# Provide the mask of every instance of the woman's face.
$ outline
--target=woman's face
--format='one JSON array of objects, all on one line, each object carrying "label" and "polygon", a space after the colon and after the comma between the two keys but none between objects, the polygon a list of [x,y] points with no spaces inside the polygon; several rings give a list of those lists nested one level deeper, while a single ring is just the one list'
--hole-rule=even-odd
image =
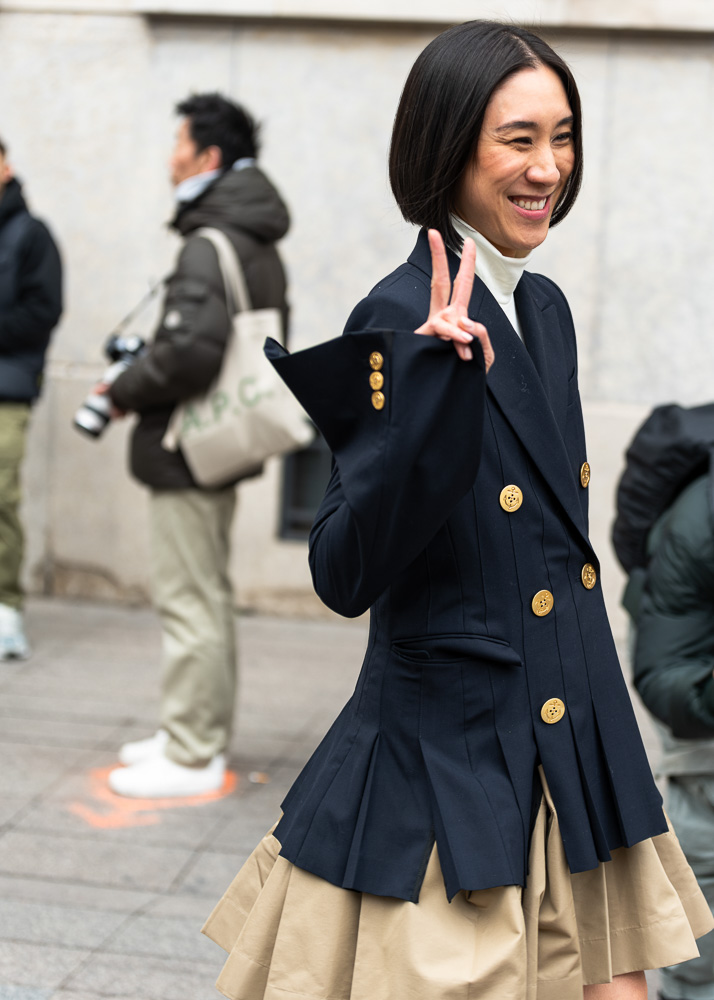
[{"label": "woman's face", "polygon": [[560,79],[552,69],[542,66],[522,70],[507,79],[494,92],[487,106],[475,156],[462,175],[454,208],[460,217],[485,237],[505,256],[524,257],[546,238],[552,213],[574,165],[573,122],[572,112]]}]

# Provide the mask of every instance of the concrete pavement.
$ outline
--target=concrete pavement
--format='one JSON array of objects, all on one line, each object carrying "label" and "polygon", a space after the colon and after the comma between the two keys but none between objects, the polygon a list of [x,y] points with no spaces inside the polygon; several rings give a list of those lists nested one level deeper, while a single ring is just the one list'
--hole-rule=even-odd
[{"label": "concrete pavement", "polygon": [[107,996],[136,1000],[216,1000],[213,984],[223,962],[223,951],[198,933],[203,920],[265,830],[276,820],[282,795],[352,689],[364,645],[365,623],[315,622],[244,617],[238,625],[242,672],[239,720],[229,756],[238,787],[225,797],[155,809],[156,803],[131,803],[107,792],[105,778],[121,742],[151,733],[156,724],[160,635],[152,611],[44,600],[31,602],[26,617],[35,655],[25,664],[0,664],[0,1000],[94,1000]]},{"label": "concrete pavement", "polygon": [[156,618],[150,610],[33,599],[26,614],[34,655],[23,664],[0,664],[0,1000],[217,1000],[214,984],[225,954],[199,933],[202,921],[266,829],[275,821],[282,796],[352,690],[364,648],[367,622],[309,621],[243,615],[238,624],[242,675],[237,729],[230,750],[231,776],[221,797],[165,804],[124,800],[107,792],[106,777],[121,742],[150,734],[156,725],[160,636]]}]

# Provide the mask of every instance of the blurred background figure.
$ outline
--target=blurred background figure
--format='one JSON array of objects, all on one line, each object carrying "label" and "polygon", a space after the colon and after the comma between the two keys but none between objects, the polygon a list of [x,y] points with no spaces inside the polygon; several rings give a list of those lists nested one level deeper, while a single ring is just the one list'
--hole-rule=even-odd
[{"label": "blurred background figure", "polygon": [[[632,618],[634,683],[642,699],[659,724],[663,752],[657,773],[666,778],[668,814],[688,860],[714,912],[714,463],[714,405],[686,409],[674,406],[656,408],[630,444],[627,467],[618,490],[618,518],[613,536],[617,553],[630,575],[623,601]],[[697,941],[701,957],[661,971],[661,1000],[714,1000],[714,931]]]},{"label": "blurred background figure", "polygon": [[51,334],[62,313],[62,267],[57,247],[46,225],[28,212],[21,185],[7,159],[7,148],[0,138],[0,660],[25,658],[30,654],[22,617],[23,595],[20,578],[24,549],[24,535],[19,513],[21,495],[20,468],[24,455],[31,406],[40,393],[45,357]]},{"label": "blurred background figure", "polygon": [[171,225],[185,238],[174,273],[169,277],[160,322],[150,349],[108,387],[98,387],[108,392],[117,412],[135,411],[139,416],[131,444],[131,471],[150,491],[151,558],[154,601],[161,619],[164,651],[160,728],[152,737],[123,745],[119,758],[125,766],[110,773],[111,789],[129,797],[182,797],[213,791],[222,787],[235,698],[236,666],[233,595],[228,569],[231,524],[236,500],[234,482],[216,490],[199,488],[180,451],[167,451],[161,443],[176,405],[207,390],[219,372],[231,323],[216,251],[206,239],[192,234],[201,227],[217,228],[229,238],[241,261],[253,308],[279,308],[287,321],[286,277],[274,243],[287,233],[290,218],[279,193],[256,164],[258,149],[257,126],[246,110],[215,93],[193,96],[176,107],[181,118],[169,167],[178,207]]}]

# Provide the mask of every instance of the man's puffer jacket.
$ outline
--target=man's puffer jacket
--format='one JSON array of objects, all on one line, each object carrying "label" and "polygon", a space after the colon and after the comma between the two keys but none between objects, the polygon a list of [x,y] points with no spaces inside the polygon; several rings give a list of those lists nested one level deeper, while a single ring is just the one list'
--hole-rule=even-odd
[{"label": "man's puffer jacket", "polygon": [[278,308],[287,324],[286,278],[275,244],[287,231],[290,222],[287,210],[274,186],[256,166],[223,174],[196,200],[182,207],[172,224],[185,239],[175,271],[168,281],[161,320],[148,352],[114,382],[110,390],[111,399],[119,409],[140,414],[133,434],[131,450],[131,469],[136,478],[153,489],[179,489],[197,487],[180,451],[166,451],[161,443],[175,406],[207,390],[219,372],[231,325],[216,250],[205,238],[190,235],[203,226],[221,230],[232,242],[240,258],[253,308]]}]

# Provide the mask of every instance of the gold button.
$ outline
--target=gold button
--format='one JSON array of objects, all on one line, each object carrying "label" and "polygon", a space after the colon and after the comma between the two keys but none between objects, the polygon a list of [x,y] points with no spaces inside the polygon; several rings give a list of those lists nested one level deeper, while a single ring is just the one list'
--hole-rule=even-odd
[{"label": "gold button", "polygon": [[554,599],[552,593],[547,590],[540,590],[534,597],[532,601],[532,609],[535,614],[540,617],[544,616],[550,613],[554,605]]},{"label": "gold button", "polygon": [[591,477],[591,469],[589,464],[587,461],[582,464],[580,471],[580,483],[583,488],[588,488]]},{"label": "gold button", "polygon": [[509,513],[518,510],[523,501],[523,492],[515,485],[508,485],[501,491],[500,498],[500,504],[503,509]]},{"label": "gold button", "polygon": [[379,371],[374,371],[370,374],[369,381],[370,387],[374,390],[379,390],[383,388],[384,382],[384,378],[383,374]]},{"label": "gold button", "polygon": [[383,356],[378,352],[372,352],[370,355],[369,362],[370,366],[373,370],[378,371],[382,368],[383,364]]},{"label": "gold button", "polygon": [[562,719],[565,713],[565,704],[558,698],[553,698],[544,703],[541,710],[541,717],[545,723],[550,724],[556,723]]},{"label": "gold button", "polygon": [[372,404],[375,409],[380,410],[384,407],[385,403],[385,396],[381,391],[376,391],[372,393]]},{"label": "gold button", "polygon": [[592,564],[586,563],[581,570],[581,579],[583,584],[586,589],[590,590],[594,588],[597,582],[597,573],[595,568]]}]

